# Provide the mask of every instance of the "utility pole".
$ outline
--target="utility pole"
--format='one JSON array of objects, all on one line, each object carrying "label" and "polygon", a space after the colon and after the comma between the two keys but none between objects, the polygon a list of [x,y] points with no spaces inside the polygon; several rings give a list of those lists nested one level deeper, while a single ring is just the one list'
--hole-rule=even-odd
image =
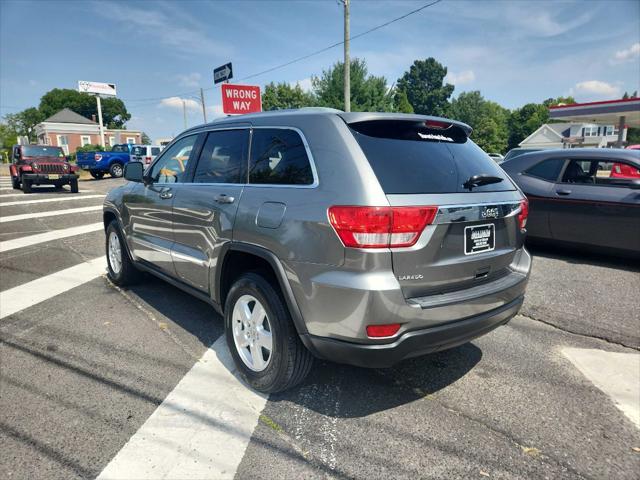
[{"label": "utility pole", "polygon": [[344,112],[350,112],[350,56],[349,52],[350,44],[349,46],[350,30],[350,0],[342,0],[344,8]]},{"label": "utility pole", "polygon": [[187,128],[187,121],[186,108],[186,104],[184,99],[181,99],[183,107],[183,111],[184,127],[185,131]]},{"label": "utility pole", "polygon": [[100,136],[101,140],[101,145],[104,149],[105,145],[105,139],[103,123],[101,104],[101,99],[99,95],[96,95],[97,103],[97,107],[99,123]]},{"label": "utility pole", "polygon": [[203,88],[200,88],[200,97],[203,115],[204,121],[204,123],[207,123],[206,110],[204,97]]}]

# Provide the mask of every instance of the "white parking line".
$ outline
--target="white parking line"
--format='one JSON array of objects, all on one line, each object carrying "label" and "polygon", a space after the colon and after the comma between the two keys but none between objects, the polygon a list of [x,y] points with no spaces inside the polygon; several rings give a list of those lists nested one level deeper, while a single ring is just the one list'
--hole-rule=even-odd
[{"label": "white parking line", "polygon": [[0,203],[0,207],[19,205],[33,204],[51,202],[70,201],[84,199],[98,198],[102,198],[106,195],[97,194],[95,195],[87,195],[69,196],[41,199],[9,202]]},{"label": "white parking line", "polygon": [[640,429],[640,353],[624,353],[610,352],[594,349],[563,348],[562,352],[592,383],[610,397],[618,408]]},{"label": "white parking line", "polygon": [[101,222],[91,224],[78,226],[64,229],[54,230],[45,233],[27,236],[0,242],[0,252],[5,252],[19,248],[23,248],[41,243],[97,231],[104,229],[104,224]]},{"label": "white parking line", "polygon": [[15,215],[4,217],[0,217],[0,223],[4,223],[23,220],[36,218],[40,218],[63,215],[81,213],[102,210],[103,206],[101,204],[96,206],[82,207],[63,210],[58,210],[42,212],[22,214]]},{"label": "white parking line", "polygon": [[235,475],[267,399],[248,388],[234,375],[235,369],[223,335],[205,353],[99,475],[97,480],[118,479],[232,479]]},{"label": "white parking line", "polygon": [[106,258],[102,256],[92,260],[57,272],[16,287],[0,292],[0,319],[1,319],[58,295],[100,276],[106,269]]}]

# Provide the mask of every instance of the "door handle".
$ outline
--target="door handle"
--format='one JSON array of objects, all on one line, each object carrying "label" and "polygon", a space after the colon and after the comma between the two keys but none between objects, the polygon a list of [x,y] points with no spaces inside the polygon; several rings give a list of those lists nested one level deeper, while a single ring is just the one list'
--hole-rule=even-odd
[{"label": "door handle", "polygon": [[170,189],[164,189],[166,190],[162,190],[159,194],[159,197],[162,199],[171,199],[173,196],[173,194]]},{"label": "door handle", "polygon": [[563,189],[558,189],[560,190],[556,190],[556,192],[558,195],[562,195],[567,196],[565,195],[569,195],[573,192],[571,190]]},{"label": "door handle", "polygon": [[221,194],[217,196],[216,195],[215,200],[216,202],[222,204],[230,204],[234,202],[235,198],[231,196],[225,194]]}]

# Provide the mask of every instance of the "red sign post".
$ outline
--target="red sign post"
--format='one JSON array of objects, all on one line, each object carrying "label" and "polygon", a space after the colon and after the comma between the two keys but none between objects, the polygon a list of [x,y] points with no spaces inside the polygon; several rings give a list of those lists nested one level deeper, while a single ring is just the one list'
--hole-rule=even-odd
[{"label": "red sign post", "polygon": [[261,104],[260,86],[256,86],[232,84],[222,84],[222,100],[223,112],[226,114],[244,114],[258,112],[262,111]]}]

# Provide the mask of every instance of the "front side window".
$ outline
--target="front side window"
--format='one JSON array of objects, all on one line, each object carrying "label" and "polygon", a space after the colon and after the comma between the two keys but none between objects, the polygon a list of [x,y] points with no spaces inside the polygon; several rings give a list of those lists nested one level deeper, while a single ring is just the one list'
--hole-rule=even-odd
[{"label": "front side window", "polygon": [[193,181],[197,183],[228,183],[232,184],[245,183],[246,179],[247,152],[248,142],[248,130],[244,129],[237,130],[225,130],[209,132],[198,161]]},{"label": "front side window", "polygon": [[525,173],[531,176],[554,182],[556,181],[564,163],[564,159],[546,159],[529,168]]},{"label": "front side window", "polygon": [[249,184],[311,185],[314,181],[313,173],[308,155],[301,137],[296,131],[288,129],[255,129],[253,132],[250,163],[249,168]]},{"label": "front side window", "polygon": [[158,161],[152,167],[149,175],[152,183],[177,183],[183,181],[184,176],[191,153],[197,139],[197,135],[190,135],[179,140],[166,150]]}]

